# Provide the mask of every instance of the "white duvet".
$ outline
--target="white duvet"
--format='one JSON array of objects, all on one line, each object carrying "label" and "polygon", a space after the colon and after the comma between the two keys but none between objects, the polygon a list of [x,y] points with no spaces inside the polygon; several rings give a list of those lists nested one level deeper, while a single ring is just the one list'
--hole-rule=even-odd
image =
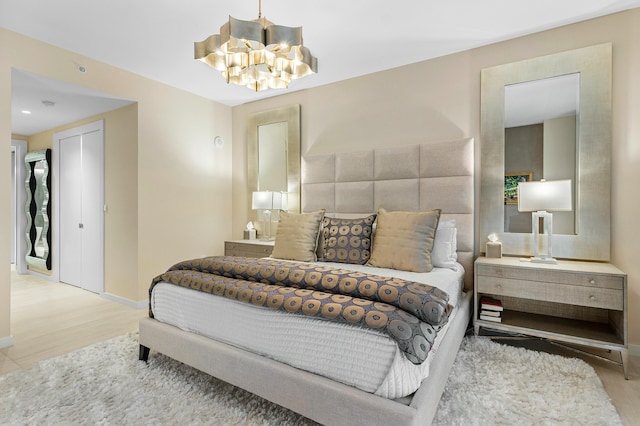
[{"label": "white duvet", "polygon": [[[278,311],[183,288],[172,284],[160,283],[153,288],[151,304],[155,319],[198,334],[224,342],[305,370],[386,398],[395,399],[411,394],[419,387],[422,380],[428,376],[430,363],[448,327],[440,331],[427,360],[420,365],[412,364],[398,348],[394,340],[381,332],[299,315]],[[426,283],[440,288],[450,295],[450,303],[455,307],[461,294],[464,271],[460,264],[456,272],[450,269],[436,268],[430,273],[416,273],[356,265],[332,264],[323,261],[322,265],[332,265],[337,268],[371,272],[384,276],[393,276],[408,280]]]}]

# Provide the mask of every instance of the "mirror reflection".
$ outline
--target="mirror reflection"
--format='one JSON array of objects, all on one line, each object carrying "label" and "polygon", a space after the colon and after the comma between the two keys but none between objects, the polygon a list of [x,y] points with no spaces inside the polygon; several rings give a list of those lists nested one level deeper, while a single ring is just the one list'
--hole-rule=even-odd
[{"label": "mirror reflection", "polygon": [[[504,232],[517,233],[532,233],[531,214],[527,212],[518,212],[517,189],[518,182],[529,181],[570,179],[572,183],[572,197],[575,201],[577,174],[576,162],[579,137],[580,73],[574,73],[565,75],[513,84],[505,85],[504,110],[504,151],[505,188],[504,193]],[[575,211],[554,213],[554,234],[573,235],[577,231]]]},{"label": "mirror reflection", "polygon": [[43,269],[51,270],[51,258],[50,254],[51,234],[50,219],[51,215],[50,188],[51,179],[49,169],[51,157],[51,149],[28,153],[25,157],[25,163],[27,167],[27,175],[25,183],[26,195],[26,202],[25,207],[27,218],[26,231],[27,249],[26,260],[27,264]]},{"label": "mirror reflection", "polygon": [[258,126],[258,191],[287,192],[287,122],[280,122]]}]

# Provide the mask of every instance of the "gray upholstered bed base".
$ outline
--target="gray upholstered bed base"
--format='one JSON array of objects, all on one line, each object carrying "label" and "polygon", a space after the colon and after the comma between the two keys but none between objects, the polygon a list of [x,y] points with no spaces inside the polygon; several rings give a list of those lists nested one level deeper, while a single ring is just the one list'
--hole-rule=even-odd
[{"label": "gray upholstered bed base", "polygon": [[337,382],[208,338],[185,331],[146,317],[140,321],[141,358],[145,352],[142,347],[150,348],[236,386],[323,424],[334,425],[429,425],[433,419],[453,362],[470,319],[471,293],[467,292],[441,346],[430,368],[430,375],[414,395],[409,405],[382,398]]}]

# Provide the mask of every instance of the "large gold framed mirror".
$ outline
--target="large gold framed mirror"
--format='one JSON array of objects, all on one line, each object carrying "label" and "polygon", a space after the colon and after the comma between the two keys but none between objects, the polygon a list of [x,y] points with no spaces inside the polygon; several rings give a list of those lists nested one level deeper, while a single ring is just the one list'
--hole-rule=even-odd
[{"label": "large gold framed mirror", "polygon": [[248,192],[248,217],[259,226],[258,213],[251,208],[252,192],[259,191],[287,192],[287,211],[296,213],[300,213],[300,104],[290,106],[267,111],[249,114],[247,122]]},{"label": "large gold framed mirror", "polygon": [[[527,256],[534,254],[532,231],[517,229],[510,221],[514,207],[507,194],[506,182],[516,178],[527,180],[568,178],[573,180],[573,212],[567,216],[565,231],[553,234],[553,255],[559,258],[610,261],[611,100],[612,47],[610,43],[597,45],[484,69],[481,74],[481,185],[479,251],[484,252],[488,234],[494,233],[503,242],[503,254]],[[558,82],[563,79],[573,81],[577,88],[575,111],[562,117],[563,137],[567,142],[560,147],[560,142],[547,143],[547,156],[541,151],[538,155],[524,145],[517,147],[515,156],[528,161],[528,156],[540,156],[540,166],[510,165],[507,157],[515,157],[506,144],[514,130],[508,123],[511,111],[507,111],[508,93],[522,84],[532,82],[537,84]],[[551,101],[558,101],[560,97],[558,90],[551,90]],[[525,108],[533,109],[534,101],[528,98],[522,104]],[[560,158],[559,152],[563,152],[563,163],[552,165],[551,161]],[[531,223],[530,212],[524,222]],[[558,126],[556,122],[547,125],[545,120],[546,127]],[[529,134],[544,133],[534,129]],[[535,177],[537,167],[541,171]]]}]

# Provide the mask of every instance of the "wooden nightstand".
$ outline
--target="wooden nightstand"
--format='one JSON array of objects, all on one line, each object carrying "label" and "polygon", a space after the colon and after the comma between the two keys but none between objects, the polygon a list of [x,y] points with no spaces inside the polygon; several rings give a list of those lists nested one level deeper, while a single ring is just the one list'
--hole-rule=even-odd
[{"label": "wooden nightstand", "polygon": [[273,250],[274,245],[274,241],[269,241],[257,240],[241,240],[225,241],[225,256],[232,256],[251,257],[258,258],[270,256]]},{"label": "wooden nightstand", "polygon": [[[627,275],[609,263],[570,261],[560,261],[556,264],[543,264],[524,261],[514,257],[492,258],[479,257],[475,262],[474,309],[474,331],[477,336],[481,328],[544,338],[561,342],[621,352],[621,362],[616,364],[623,366],[624,376],[628,379],[627,306]],[[480,300],[482,296],[489,296],[502,301],[503,309],[500,322],[480,319]]]}]

